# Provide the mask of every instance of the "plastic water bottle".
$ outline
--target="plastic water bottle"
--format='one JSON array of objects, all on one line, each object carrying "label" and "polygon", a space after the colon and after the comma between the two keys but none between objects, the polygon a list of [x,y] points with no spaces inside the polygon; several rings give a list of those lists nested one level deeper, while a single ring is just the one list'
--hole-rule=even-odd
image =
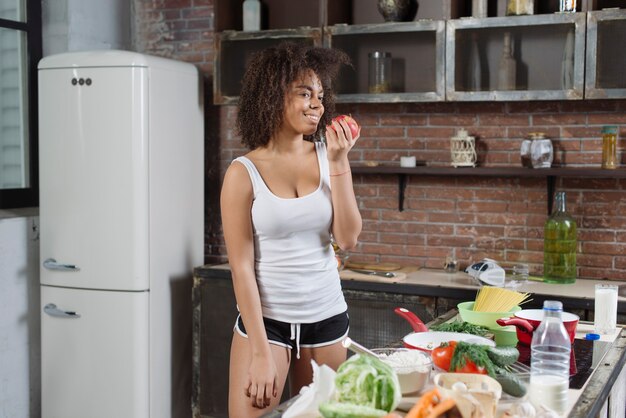
[{"label": "plastic water bottle", "polygon": [[531,372],[529,390],[529,399],[536,407],[545,406],[561,414],[566,411],[568,403],[569,376],[571,345],[570,339],[562,321],[562,303],[558,301],[552,301],[546,300],[543,307],[544,317],[539,327],[534,331],[531,346]]}]

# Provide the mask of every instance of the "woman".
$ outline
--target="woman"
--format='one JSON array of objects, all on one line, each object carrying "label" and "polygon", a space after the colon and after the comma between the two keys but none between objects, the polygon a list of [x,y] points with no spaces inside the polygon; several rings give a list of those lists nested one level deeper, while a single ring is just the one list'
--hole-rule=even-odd
[{"label": "woman", "polygon": [[[348,250],[355,246],[362,224],[353,189],[348,154],[360,134],[353,138],[345,121],[332,121],[334,106],[330,85],[341,65],[349,63],[347,56],[338,50],[287,43],[257,53],[245,73],[239,101],[237,125],[243,143],[251,149],[249,153],[234,160],[226,172],[221,195],[221,209],[224,234],[239,313],[234,330],[230,359],[229,415],[237,418],[258,416],[266,413],[278,404],[290,369],[291,394],[295,394],[312,380],[311,360],[337,368],[346,358],[346,351],[341,344],[348,331],[347,305],[344,301],[330,234],[341,249]],[[324,135],[326,144],[320,141]]]}]

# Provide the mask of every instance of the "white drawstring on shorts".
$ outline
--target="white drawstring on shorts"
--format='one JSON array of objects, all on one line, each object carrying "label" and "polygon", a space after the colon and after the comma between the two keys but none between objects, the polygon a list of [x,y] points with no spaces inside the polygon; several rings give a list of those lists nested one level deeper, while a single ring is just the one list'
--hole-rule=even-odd
[{"label": "white drawstring on shorts", "polygon": [[300,334],[301,324],[297,323],[298,324],[290,324],[290,332],[291,330],[290,340],[294,340],[295,338],[296,346],[296,358],[300,360]]}]

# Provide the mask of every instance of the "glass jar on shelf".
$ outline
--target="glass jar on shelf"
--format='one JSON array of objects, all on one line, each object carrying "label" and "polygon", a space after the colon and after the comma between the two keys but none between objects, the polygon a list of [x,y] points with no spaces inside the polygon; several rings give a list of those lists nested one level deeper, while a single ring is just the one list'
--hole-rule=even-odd
[{"label": "glass jar on shelf", "polygon": [[617,140],[618,126],[604,126],[602,129],[602,168],[607,169],[615,169],[618,167],[617,156]]},{"label": "glass jar on shelf", "polygon": [[389,93],[391,90],[391,69],[392,61],[391,54],[388,52],[375,51],[368,54],[368,85],[370,94],[385,93]]},{"label": "glass jar on shelf", "polygon": [[534,0],[508,0],[507,5],[506,14],[507,16],[516,15],[534,15]]}]

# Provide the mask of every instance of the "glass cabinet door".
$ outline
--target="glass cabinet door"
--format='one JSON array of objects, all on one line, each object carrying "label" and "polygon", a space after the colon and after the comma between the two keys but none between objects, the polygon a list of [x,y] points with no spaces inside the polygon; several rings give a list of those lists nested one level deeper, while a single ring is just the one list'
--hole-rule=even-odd
[{"label": "glass cabinet door", "polygon": [[478,19],[473,18],[448,21],[446,41],[446,99],[454,101],[511,100],[548,100],[583,99],[583,89],[585,30],[585,13],[559,13],[550,15],[518,16]]},{"label": "glass cabinet door", "polygon": [[585,95],[586,99],[611,98],[626,98],[626,55],[623,50],[626,45],[626,10],[622,9],[606,10],[589,12],[587,19],[587,41],[586,64]]}]

